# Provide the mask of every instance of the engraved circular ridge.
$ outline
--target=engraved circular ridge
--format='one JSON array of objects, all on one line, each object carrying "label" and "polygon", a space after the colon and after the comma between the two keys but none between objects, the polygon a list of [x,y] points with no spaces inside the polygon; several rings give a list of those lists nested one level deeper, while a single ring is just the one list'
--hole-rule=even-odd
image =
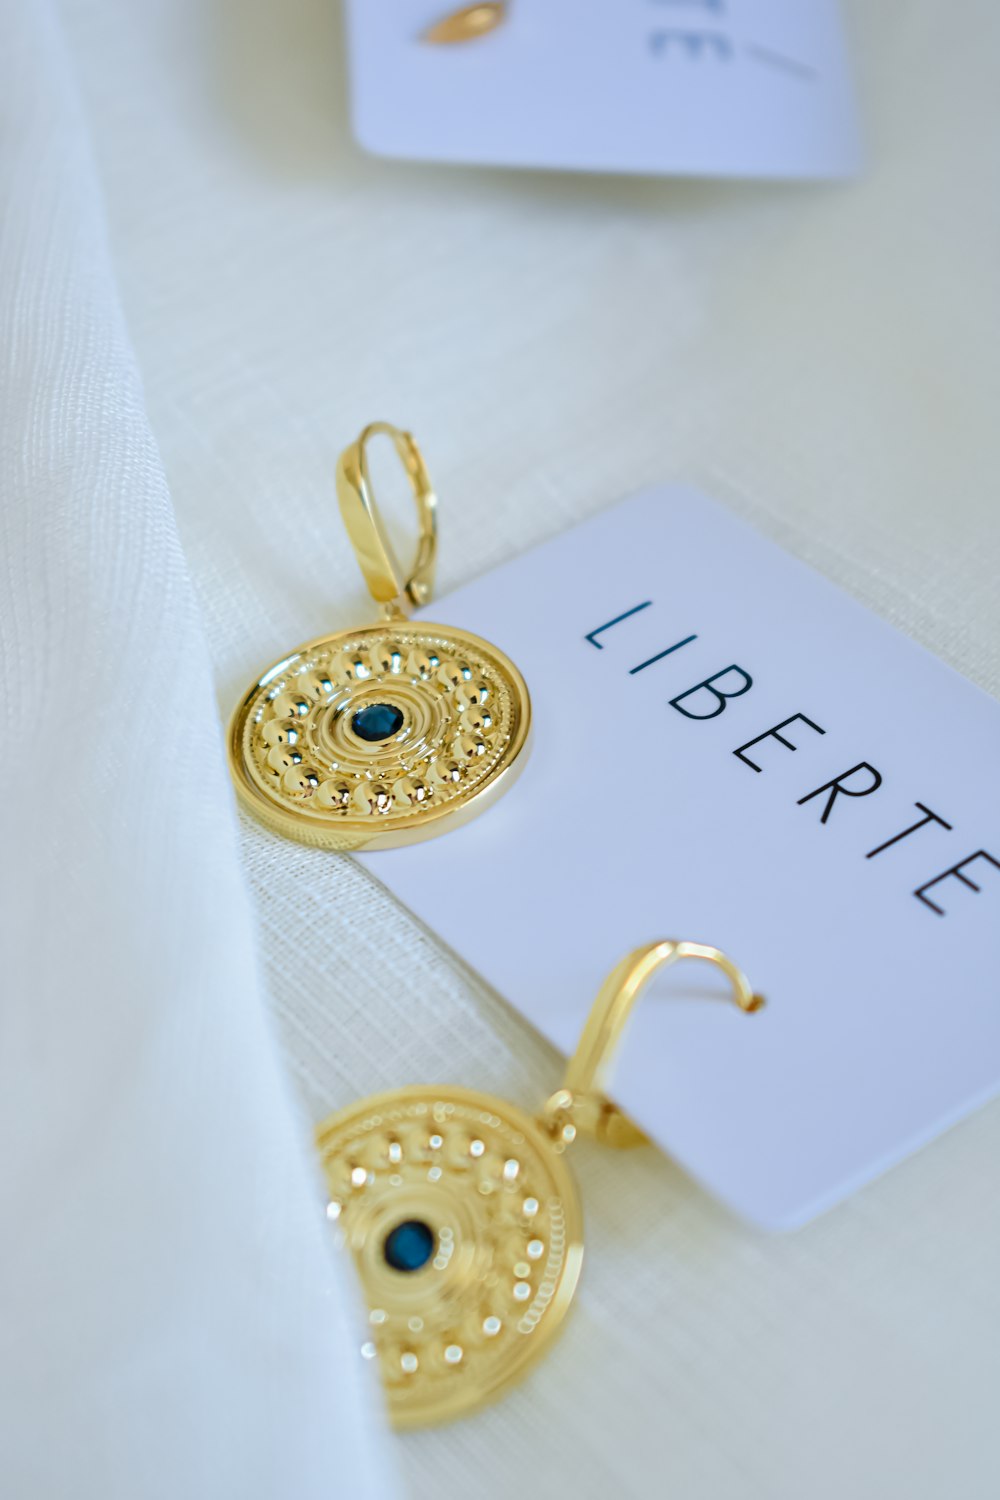
[{"label": "engraved circular ridge", "polygon": [[[378,1360],[393,1422],[405,1427],[459,1417],[501,1394],[518,1381],[559,1330],[571,1302],[582,1262],[582,1221],[573,1177],[537,1122],[504,1101],[462,1089],[413,1087],[365,1100],[321,1125],[318,1141],[330,1197],[327,1213],[341,1242],[352,1251],[369,1308],[369,1322],[359,1353]],[[385,1249],[403,1226],[419,1226],[425,1238],[395,1265]]]},{"label": "engraved circular ridge", "polygon": [[429,836],[478,812],[509,777],[526,744],[531,704],[522,677],[504,654],[480,638],[454,628],[401,620],[377,624],[312,641],[272,667],[250,690],[234,714],[230,734],[230,763],[239,793],[253,812],[276,830],[304,842],[344,850],[405,843]]}]

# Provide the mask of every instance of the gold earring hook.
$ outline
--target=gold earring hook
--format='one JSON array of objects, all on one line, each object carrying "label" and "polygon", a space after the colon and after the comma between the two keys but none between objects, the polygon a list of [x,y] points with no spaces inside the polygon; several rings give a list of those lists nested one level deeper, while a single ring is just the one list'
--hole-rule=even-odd
[{"label": "gold earring hook", "polygon": [[[356,441],[342,451],[336,468],[336,487],[342,518],[369,590],[389,618],[402,616],[431,600],[437,548],[436,497],[420,450],[411,434],[385,422],[374,422],[366,426]],[[404,577],[375,500],[367,459],[367,446],[372,436],[388,435],[403,466],[415,498],[418,514],[418,542],[416,555],[408,577]]]},{"label": "gold earring hook", "polygon": [[605,980],[591,1010],[576,1049],[568,1064],[562,1087],[545,1104],[544,1119],[558,1141],[569,1144],[581,1130],[610,1145],[621,1148],[644,1143],[647,1137],[605,1096],[604,1089],[612,1057],[628,1019],[642,991],[657,971],[685,958],[700,959],[721,968],[731,983],[734,1001],[743,1012],[751,1013],[763,1007],[764,997],[752,991],[745,974],[720,949],[691,942],[662,941],[634,950],[619,962]]}]

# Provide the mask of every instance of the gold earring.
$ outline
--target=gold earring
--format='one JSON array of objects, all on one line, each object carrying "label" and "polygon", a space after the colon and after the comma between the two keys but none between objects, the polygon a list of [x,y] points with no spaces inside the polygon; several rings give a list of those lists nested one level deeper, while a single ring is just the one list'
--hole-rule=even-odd
[{"label": "gold earring", "polygon": [[458,44],[479,38],[496,29],[506,18],[507,7],[506,0],[481,0],[481,3],[469,4],[441,18],[424,33],[423,41],[435,44]]},{"label": "gold earring", "polygon": [[[369,590],[382,611],[379,622],[314,640],[283,657],[254,683],[235,710],[229,730],[229,762],[239,796],[252,813],[278,833],[305,843],[341,851],[398,846],[438,835],[475,816],[508,787],[524,762],[530,724],[530,696],[520,672],[498,647],[457,628],[408,619],[409,609],[430,601],[436,557],[436,498],[414,437],[386,422],[371,423],[340,456],[335,479],[341,514]],[[378,433],[391,438],[416,500],[419,530],[416,557],[407,577],[399,567],[374,498],[367,457],[367,443]]]},{"label": "gold earring", "polygon": [[681,959],[698,958],[719,966],[730,980],[736,1004],[747,1013],[763,1005],[740,970],[720,950],[689,942],[662,941],[630,952],[612,971],[599,992],[561,1086],[534,1118],[507,1101],[462,1087],[411,1086],[362,1100],[325,1120],[317,1129],[317,1141],[330,1195],[327,1214],[353,1253],[369,1308],[369,1328],[360,1354],[379,1362],[391,1418],[400,1427],[419,1426],[462,1416],[503,1394],[518,1381],[557,1335],[572,1301],[583,1257],[582,1220],[576,1185],[562,1153],[581,1131],[617,1148],[640,1144],[647,1138],[604,1096],[604,1080],[613,1050],[641,991],[657,970]]}]

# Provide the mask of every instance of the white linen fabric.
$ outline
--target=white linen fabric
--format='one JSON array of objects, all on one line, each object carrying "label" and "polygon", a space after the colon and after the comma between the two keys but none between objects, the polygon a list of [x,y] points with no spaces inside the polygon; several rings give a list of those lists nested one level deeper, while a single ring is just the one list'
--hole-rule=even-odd
[{"label": "white linen fabric", "polygon": [[377,1392],[357,1376],[354,1347],[361,1316],[344,1264],[333,1265],[320,1185],[306,1153],[308,1125],[293,1106],[263,1002],[252,919],[241,877],[204,640],[109,266],[95,176],[60,39],[43,7],[6,5],[0,61],[1,161],[0,333],[3,351],[0,635],[8,740],[3,808],[3,1037],[0,1066],[3,1341],[0,1357],[0,1492],[10,1500],[89,1496],[110,1500],[387,1494],[391,1475],[377,1448]]},{"label": "white linen fabric", "polygon": [[[410,425],[424,446],[442,502],[441,588],[457,583],[650,481],[693,479],[994,693],[1000,691],[1000,533],[994,476],[1000,141],[992,123],[1000,13],[981,0],[955,14],[931,0],[848,8],[872,162],[859,182],[833,187],[678,184],[398,166],[365,159],[348,138],[339,15],[327,0],[61,0],[60,10],[100,162],[121,295],[213,665],[220,713],[261,666],[308,636],[367,617],[368,604],[332,499],[335,452],[375,415]],[[995,1494],[1000,1476],[994,1393],[1000,1376],[1000,1208],[995,1191],[1000,1109],[991,1106],[810,1228],[770,1239],[736,1224],[658,1154],[579,1151],[589,1244],[578,1306],[554,1354],[506,1401],[454,1427],[392,1440],[410,1495],[677,1495],[715,1500]],[[558,1075],[555,1054],[351,861],[295,847],[245,823],[241,847],[264,965],[289,1064],[314,1119],[364,1092],[422,1078],[450,1078],[535,1104]],[[184,873],[223,885],[229,922],[240,898],[223,846],[228,803],[210,733],[173,676],[146,666],[130,566],[107,578],[95,597],[138,632],[123,684],[170,682],[157,723],[183,718],[189,735],[172,733],[175,786],[190,783],[189,809],[167,831],[189,851]],[[199,1052],[200,1125],[233,1137],[233,1099],[278,1089],[264,1061],[245,938],[227,943],[211,911],[199,930],[214,959],[202,1002],[172,1012],[179,1049],[197,1018],[258,1058],[253,1076]],[[158,591],[159,661],[178,675],[200,648],[175,553],[175,594]],[[226,1368],[200,1366],[206,1407],[221,1424]],[[131,724],[122,752],[139,778],[154,735]],[[120,523],[80,505],[73,522],[111,541]],[[188,899],[161,839],[166,911]],[[133,1109],[159,1112],[165,1095],[136,1074]],[[288,1330],[287,1359],[302,1373],[307,1339],[300,1321]],[[145,1361],[165,1357],[152,1323],[133,1346]],[[136,1175],[139,1139],[101,1169]],[[43,1080],[50,1109],[83,1070]],[[68,923],[87,872],[63,873]],[[274,1260],[308,1238],[301,1208]],[[102,421],[101,404],[80,411],[76,441]],[[50,470],[67,487],[76,467],[60,447]],[[161,1170],[181,1159],[181,1142],[162,1133]],[[193,1235],[212,1196],[206,1192],[183,1221]],[[157,1402],[135,1400],[132,1419],[155,1422]],[[187,1261],[196,1248],[172,1226],[170,1244]],[[49,1349],[78,1348],[76,1321]],[[264,1334],[240,1356],[248,1380]],[[333,1489],[340,1460],[340,1429],[331,1441]],[[121,1464],[136,1459],[123,1421]],[[131,832],[152,843],[144,809]]]}]

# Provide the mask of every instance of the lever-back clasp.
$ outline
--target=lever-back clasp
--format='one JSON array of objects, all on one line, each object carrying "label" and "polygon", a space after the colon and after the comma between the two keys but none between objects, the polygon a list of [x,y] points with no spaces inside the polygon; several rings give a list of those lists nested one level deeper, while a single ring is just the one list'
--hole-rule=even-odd
[{"label": "lever-back clasp", "polygon": [[[411,434],[385,422],[373,422],[341,453],[336,470],[336,487],[342,518],[370,592],[389,617],[407,615],[410,608],[426,604],[432,595],[437,543],[436,520],[436,499],[420,449]],[[418,546],[409,577],[404,577],[374,498],[367,457],[367,444],[372,437],[382,434],[391,438],[414,494],[418,512]]]},{"label": "lever-back clasp", "polygon": [[607,977],[591,1010],[576,1049],[569,1062],[562,1087],[545,1103],[544,1116],[556,1140],[567,1145],[580,1130],[618,1148],[644,1143],[646,1137],[603,1093],[612,1056],[637,999],[656,971],[684,958],[704,959],[722,969],[730,981],[735,1002],[744,1012],[753,1012],[765,1004],[762,996],[753,992],[745,975],[726,955],[716,948],[689,942],[663,941],[637,949],[626,956]]}]

